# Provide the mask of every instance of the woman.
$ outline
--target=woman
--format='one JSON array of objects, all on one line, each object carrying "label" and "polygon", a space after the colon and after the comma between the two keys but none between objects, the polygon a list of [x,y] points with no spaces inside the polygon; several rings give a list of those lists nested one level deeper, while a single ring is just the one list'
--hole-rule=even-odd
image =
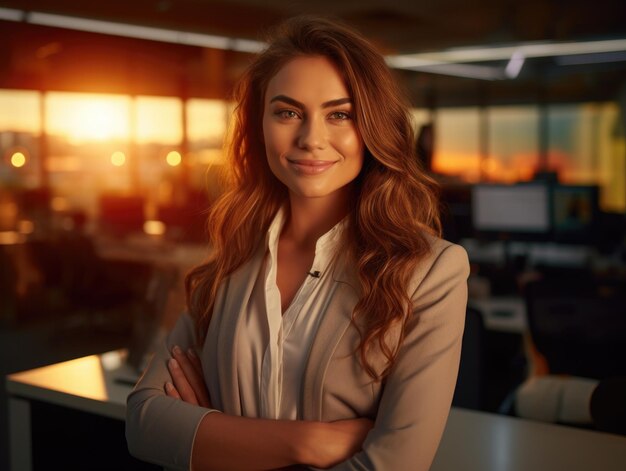
[{"label": "woman", "polygon": [[268,469],[297,465],[336,469],[427,470],[432,462],[449,410],[457,374],[466,302],[467,255],[461,248],[437,238],[439,222],[432,181],[418,168],[408,110],[383,59],[365,39],[342,25],[318,18],[302,17],[285,22],[270,45],[245,72],[237,91],[238,106],[229,145],[232,173],[229,189],[211,210],[209,229],[214,251],[210,260],[187,275],[188,313],[183,315],[128,399],[127,436],[130,452],[140,458],[176,469]]}]

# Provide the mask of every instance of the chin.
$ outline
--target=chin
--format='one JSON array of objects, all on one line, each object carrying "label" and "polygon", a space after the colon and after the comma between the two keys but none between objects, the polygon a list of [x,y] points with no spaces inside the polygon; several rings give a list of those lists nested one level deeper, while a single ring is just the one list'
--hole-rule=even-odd
[{"label": "chin", "polygon": [[307,190],[305,191],[298,191],[292,192],[295,196],[303,198],[322,198],[329,195],[329,192],[311,190]]},{"label": "chin", "polygon": [[312,199],[325,198],[342,198],[344,192],[340,190],[344,188],[335,188],[331,189],[325,188],[313,188],[309,187],[305,188],[300,187],[298,188],[291,188],[290,192],[294,196],[301,198],[308,198]]}]

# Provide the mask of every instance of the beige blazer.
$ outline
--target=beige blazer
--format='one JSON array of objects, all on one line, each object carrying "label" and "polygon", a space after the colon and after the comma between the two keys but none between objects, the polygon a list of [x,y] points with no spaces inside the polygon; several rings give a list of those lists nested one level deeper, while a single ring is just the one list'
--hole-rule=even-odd
[{"label": "beige blazer", "polygon": [[[359,333],[351,321],[351,313],[360,296],[355,271],[345,263],[338,261],[332,274],[338,286],[329,303],[312,345],[304,375],[300,410],[302,419],[325,421],[362,417],[375,418],[375,425],[366,438],[362,451],[332,470],[399,470],[427,471],[431,465],[449,413],[458,369],[467,298],[468,258],[462,247],[432,237],[432,250],[416,269],[409,287],[414,307],[397,360],[390,374],[383,383],[373,382],[353,353],[359,344]],[[208,410],[165,396],[163,386],[170,378],[166,365],[172,345],[193,346],[193,322],[185,313],[179,320],[165,343],[156,352],[149,366],[128,399],[126,432],[129,449],[134,456],[172,469],[189,469],[192,446],[198,424]],[[236,375],[244,373],[248,362],[237,358],[237,342],[241,321],[239,301],[248,298],[264,256],[262,249],[244,266],[230,276],[220,289],[206,340],[200,353],[207,385],[214,408],[228,414],[241,415],[241,396]]]}]

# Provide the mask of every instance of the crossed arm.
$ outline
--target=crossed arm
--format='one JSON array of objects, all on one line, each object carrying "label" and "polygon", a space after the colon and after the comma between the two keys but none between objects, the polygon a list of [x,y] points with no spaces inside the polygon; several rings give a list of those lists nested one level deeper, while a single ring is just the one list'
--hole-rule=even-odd
[{"label": "crossed arm", "polygon": [[[326,423],[322,422],[255,419],[212,413],[204,416],[198,428],[192,451],[191,470],[205,470],[272,469],[298,464],[303,464],[326,468],[345,460],[360,450],[362,442],[374,423],[368,419],[355,419]],[[175,346],[167,366],[173,381],[165,383],[165,391],[168,396],[201,407],[212,408],[208,392],[203,380],[201,362],[191,348],[186,352]]]},{"label": "crossed arm", "polygon": [[[128,400],[127,435],[130,452],[139,458],[176,469],[271,469],[300,464],[323,468],[332,467],[336,471],[352,471],[368,469],[410,469],[424,471],[429,469],[445,425],[456,380],[467,297],[466,279],[469,271],[466,253],[456,245],[441,251],[426,271],[412,298],[415,303],[413,316],[407,326],[407,333],[393,369],[386,381],[377,412],[375,426],[364,418],[332,422],[264,420],[231,416],[211,409],[210,397],[206,393],[197,361],[186,353],[169,351],[176,344],[187,347],[193,345],[192,320],[184,315],[171,334],[167,344],[157,349],[154,359]],[[172,357],[177,362],[166,366]],[[164,389],[169,380],[173,384]]]}]

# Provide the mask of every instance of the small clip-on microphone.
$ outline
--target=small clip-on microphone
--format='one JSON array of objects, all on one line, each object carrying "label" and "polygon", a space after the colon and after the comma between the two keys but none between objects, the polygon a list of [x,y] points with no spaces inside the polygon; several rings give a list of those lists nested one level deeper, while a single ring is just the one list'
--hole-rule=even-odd
[{"label": "small clip-on microphone", "polygon": [[321,274],[321,272],[319,271],[314,271],[312,272],[308,272],[308,276],[309,275],[315,278],[320,278]]}]

